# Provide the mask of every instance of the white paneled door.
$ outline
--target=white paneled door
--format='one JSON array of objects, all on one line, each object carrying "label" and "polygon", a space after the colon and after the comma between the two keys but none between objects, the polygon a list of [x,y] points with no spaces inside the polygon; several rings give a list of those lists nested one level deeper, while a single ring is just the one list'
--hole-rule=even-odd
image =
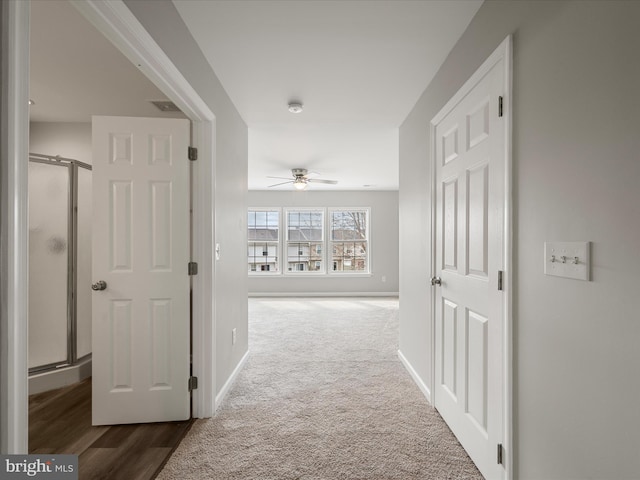
[{"label": "white paneled door", "polygon": [[505,477],[504,465],[498,463],[498,450],[504,441],[504,292],[499,289],[498,276],[504,268],[505,172],[506,132],[500,97],[505,95],[504,58],[475,76],[432,122],[435,169],[435,276],[433,280],[435,293],[435,406],[487,480]]},{"label": "white paneled door", "polygon": [[183,420],[190,417],[190,396],[188,390],[190,344],[189,297],[189,169],[187,155],[190,133],[188,120],[120,117],[93,117],[93,343],[93,425],[136,423]]}]

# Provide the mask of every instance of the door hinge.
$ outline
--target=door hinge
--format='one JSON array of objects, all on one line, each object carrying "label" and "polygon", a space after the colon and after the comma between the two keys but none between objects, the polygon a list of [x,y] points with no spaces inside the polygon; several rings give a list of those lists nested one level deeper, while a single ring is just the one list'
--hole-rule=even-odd
[{"label": "door hinge", "polygon": [[503,117],[503,97],[501,96],[499,96],[498,115],[499,117]]},{"label": "door hinge", "polygon": [[188,391],[190,392],[198,388],[198,378],[194,376],[190,376],[188,382]]},{"label": "door hinge", "polygon": [[503,465],[503,446],[502,444],[498,444],[497,447],[497,462],[499,465]]},{"label": "door hinge", "polygon": [[504,272],[502,270],[498,270],[498,290],[502,291],[503,290],[504,290],[503,280],[504,276]]},{"label": "door hinge", "polygon": [[198,271],[198,264],[195,262],[189,262],[188,265],[188,275],[190,276],[197,275]]},{"label": "door hinge", "polygon": [[196,161],[198,158],[198,151],[196,147],[193,147],[189,146],[188,149],[188,159],[192,161]]}]

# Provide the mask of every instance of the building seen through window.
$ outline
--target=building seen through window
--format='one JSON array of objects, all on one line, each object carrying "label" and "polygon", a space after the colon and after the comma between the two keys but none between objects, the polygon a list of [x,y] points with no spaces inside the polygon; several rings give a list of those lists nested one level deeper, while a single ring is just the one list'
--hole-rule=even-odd
[{"label": "building seen through window", "polygon": [[316,210],[306,210],[302,211],[292,210],[286,212],[287,237],[286,250],[287,271],[292,272],[320,272],[324,270],[324,264],[322,254],[322,246],[324,239],[324,212]]},{"label": "building seen through window", "polygon": [[247,222],[248,229],[247,233],[248,237],[248,260],[249,272],[279,272],[279,260],[278,253],[279,247],[280,215],[280,211],[269,211],[249,210]]},{"label": "building seen through window", "polygon": [[368,271],[368,248],[367,219],[368,215],[366,210],[335,210],[331,212],[331,232],[332,266],[334,271],[351,271],[364,272]]}]

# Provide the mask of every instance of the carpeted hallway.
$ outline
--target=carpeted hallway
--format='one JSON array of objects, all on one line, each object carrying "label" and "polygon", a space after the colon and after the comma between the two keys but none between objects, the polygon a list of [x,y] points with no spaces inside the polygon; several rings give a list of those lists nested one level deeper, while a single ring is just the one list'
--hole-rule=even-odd
[{"label": "carpeted hallway", "polygon": [[197,421],[157,479],[203,479],[318,480],[358,479],[367,480],[399,479],[482,479],[481,475],[439,415],[428,403],[397,358],[398,318],[398,300],[370,298],[261,298],[249,300],[249,359],[215,418]]}]

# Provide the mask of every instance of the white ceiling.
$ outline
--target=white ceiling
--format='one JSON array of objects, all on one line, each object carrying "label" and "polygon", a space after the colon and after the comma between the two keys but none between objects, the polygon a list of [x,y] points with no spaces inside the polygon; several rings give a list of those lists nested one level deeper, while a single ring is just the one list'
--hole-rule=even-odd
[{"label": "white ceiling", "polygon": [[[480,6],[483,0],[279,0],[181,0],[173,2],[249,128],[249,189],[263,189],[276,182],[266,176],[289,176],[291,168],[307,168],[339,183],[335,186],[313,184],[312,189],[398,189],[398,129]],[[148,102],[167,98],[65,0],[32,0],[31,77],[31,121],[89,122],[91,115],[174,117],[182,114],[161,112]],[[295,99],[304,103],[304,111],[296,115],[287,112],[287,102]],[[292,188],[288,184],[277,189]]]},{"label": "white ceiling", "polygon": [[[287,176],[291,168],[300,167],[319,172],[323,178],[338,179],[338,186],[313,185],[313,189],[398,189],[398,129],[482,3],[478,0],[354,0],[318,0],[314,1],[266,0],[223,1],[179,0],[174,4],[249,128],[249,189],[263,189],[275,182],[265,176]],[[304,111],[298,115],[287,112],[287,102],[295,99],[304,103]]]}]

